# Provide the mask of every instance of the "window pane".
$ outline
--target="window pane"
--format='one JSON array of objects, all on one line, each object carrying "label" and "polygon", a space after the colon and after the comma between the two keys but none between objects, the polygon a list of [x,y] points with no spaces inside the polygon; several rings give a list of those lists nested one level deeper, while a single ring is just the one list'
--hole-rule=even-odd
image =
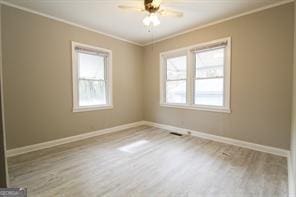
[{"label": "window pane", "polygon": [[197,71],[196,78],[200,78],[217,77],[223,77],[224,75],[224,67],[222,66],[217,66],[215,67],[213,66],[208,68],[206,67],[197,68],[196,73]]},{"label": "window pane", "polygon": [[181,57],[169,58],[167,60],[167,80],[185,79],[186,79],[186,69],[187,65],[186,60],[186,56],[179,56]]},{"label": "window pane", "polygon": [[195,80],[195,104],[204,105],[223,106],[223,96],[224,82],[223,78],[219,79],[209,79]]},{"label": "window pane", "polygon": [[98,105],[107,104],[106,99],[105,81],[85,80],[79,80],[79,106],[87,106]]},{"label": "window pane", "polygon": [[103,56],[87,54],[78,52],[79,68],[79,78],[88,79],[104,79],[104,67],[105,61]]},{"label": "window pane", "polygon": [[223,66],[224,64],[224,49],[226,48],[216,48],[218,49],[213,49],[202,51],[197,52],[196,55],[196,68],[211,67]]},{"label": "window pane", "polygon": [[177,81],[167,81],[166,84],[166,103],[186,103],[186,80],[181,80]]}]

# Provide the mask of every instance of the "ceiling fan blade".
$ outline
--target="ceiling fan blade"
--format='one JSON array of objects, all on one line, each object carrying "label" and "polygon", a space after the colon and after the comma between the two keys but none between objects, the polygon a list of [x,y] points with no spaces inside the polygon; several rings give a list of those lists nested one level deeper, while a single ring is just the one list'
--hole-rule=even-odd
[{"label": "ceiling fan blade", "polygon": [[182,17],[183,15],[183,13],[181,12],[167,9],[163,9],[159,11],[159,14],[162,16],[167,16]]},{"label": "ceiling fan blade", "polygon": [[118,8],[128,10],[142,12],[146,11],[145,10],[145,9],[140,7],[132,6],[118,5]]}]

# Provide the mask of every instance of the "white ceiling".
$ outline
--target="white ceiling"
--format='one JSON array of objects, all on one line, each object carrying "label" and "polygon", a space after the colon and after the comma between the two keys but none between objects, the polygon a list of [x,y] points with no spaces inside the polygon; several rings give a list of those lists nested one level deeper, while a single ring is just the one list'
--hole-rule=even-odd
[{"label": "white ceiling", "polygon": [[152,32],[148,32],[147,28],[143,26],[142,21],[146,13],[143,13],[123,10],[116,7],[119,5],[128,5],[143,6],[143,0],[5,0],[6,2],[39,12],[84,26],[102,32],[144,45],[153,41],[199,26],[215,21],[242,13],[274,4],[288,1],[286,0],[162,0],[161,8],[168,8],[184,12],[183,18],[167,17],[160,17],[161,24],[154,28]]}]

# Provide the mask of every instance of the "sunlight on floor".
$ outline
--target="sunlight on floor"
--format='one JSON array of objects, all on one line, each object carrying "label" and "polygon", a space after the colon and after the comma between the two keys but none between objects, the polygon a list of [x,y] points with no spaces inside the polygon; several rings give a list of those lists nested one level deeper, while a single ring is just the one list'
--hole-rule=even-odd
[{"label": "sunlight on floor", "polygon": [[123,146],[117,149],[123,152],[131,153],[135,153],[138,149],[141,146],[148,143],[150,141],[144,140],[141,140],[134,142],[127,145]]}]

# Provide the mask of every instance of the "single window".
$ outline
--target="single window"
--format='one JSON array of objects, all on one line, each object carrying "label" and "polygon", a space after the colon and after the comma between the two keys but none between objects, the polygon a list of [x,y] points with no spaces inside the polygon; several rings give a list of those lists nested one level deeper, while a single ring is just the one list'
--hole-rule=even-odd
[{"label": "single window", "polygon": [[187,108],[201,110],[205,110],[226,112],[230,112],[230,47],[231,38],[227,38],[184,48],[180,50],[175,50],[171,52],[166,52],[161,54],[161,63],[160,98],[162,106]]},{"label": "single window", "polygon": [[180,56],[178,57],[167,58],[166,61],[166,102],[169,103],[186,103],[186,87],[187,75],[186,71],[187,69],[186,56]]},{"label": "single window", "polygon": [[78,43],[72,42],[73,68],[73,99],[74,107],[73,111],[86,111],[91,110],[104,109],[112,107],[112,103],[111,68],[111,51]]}]

